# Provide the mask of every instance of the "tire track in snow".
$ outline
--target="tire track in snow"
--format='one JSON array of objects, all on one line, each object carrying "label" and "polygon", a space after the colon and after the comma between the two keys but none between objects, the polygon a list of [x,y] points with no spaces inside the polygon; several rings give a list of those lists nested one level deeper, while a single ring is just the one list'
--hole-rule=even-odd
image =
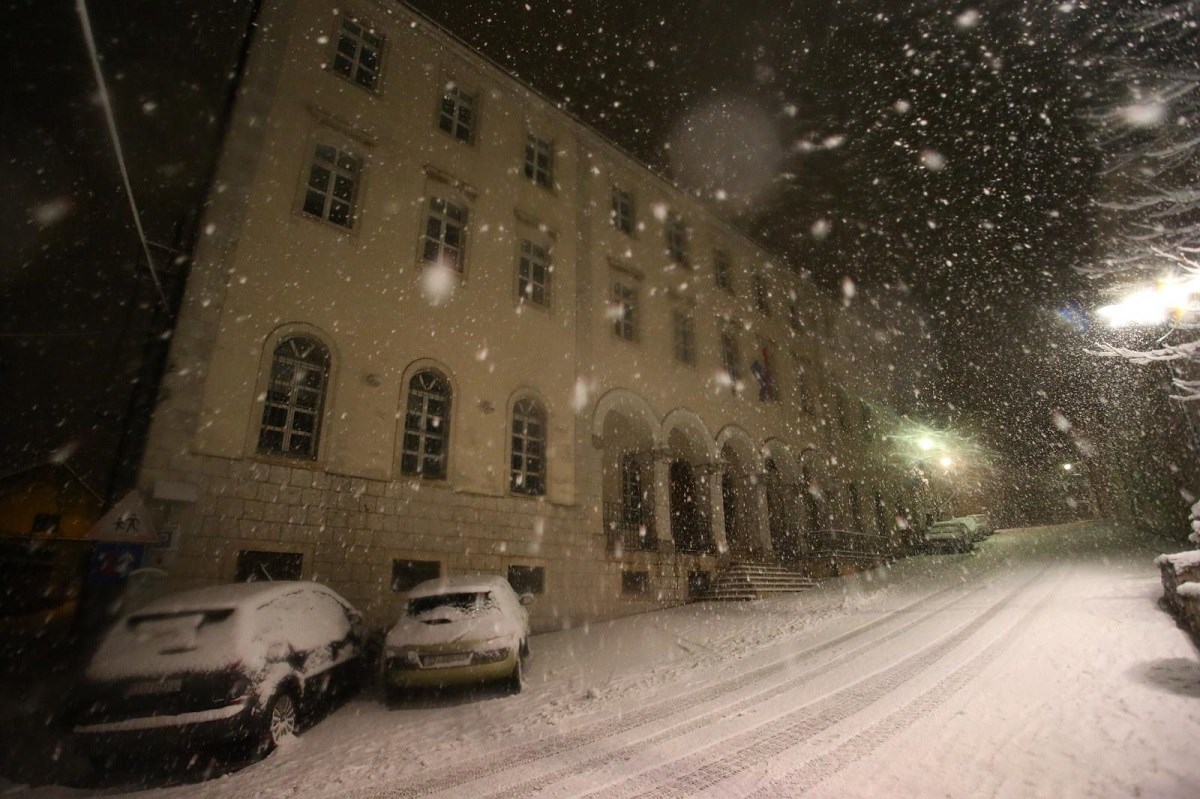
[{"label": "tire track in snow", "polygon": [[784,776],[753,792],[747,799],[788,799],[809,791],[874,750],[944,704],[956,693],[972,681],[1016,640],[1016,632],[1024,628],[1033,617],[1042,611],[1068,576],[1065,570],[1051,591],[979,653],[914,699],[825,754],[805,762]]},{"label": "tire track in snow", "polygon": [[[505,799],[512,796],[528,795],[586,771],[595,771],[612,763],[622,761],[648,747],[698,730],[783,695],[808,681],[835,671],[863,652],[891,640],[965,600],[981,590],[981,586],[971,589],[948,604],[939,606],[922,614],[883,636],[843,653],[822,666],[790,677],[785,681],[729,705],[714,709],[676,724],[654,735],[601,754],[485,795],[480,799]],[[720,697],[713,692],[701,697],[706,703]],[[675,715],[680,712],[676,709],[667,715]],[[651,721],[660,721],[663,716],[657,716]]]},{"label": "tire track in snow", "polygon": [[[682,757],[664,766],[641,773],[586,795],[603,797],[688,797],[754,767],[849,718],[885,696],[935,663],[973,635],[1043,577],[1048,569],[1044,569],[954,632],[898,662],[850,686],[754,728]],[[713,760],[711,750],[718,746],[725,750],[736,745],[736,749]]]},{"label": "tire track in snow", "polygon": [[[952,585],[928,594],[908,604],[828,640],[732,678],[703,686],[679,696],[651,703],[618,718],[600,721],[572,733],[536,743],[532,746],[518,746],[465,763],[456,769],[416,784],[397,785],[389,790],[368,789],[347,794],[351,796],[408,799],[444,791],[540,760],[587,746],[675,713],[679,707],[719,698],[789,669],[808,659],[853,640],[960,587]],[[977,588],[958,598],[963,600]]]}]

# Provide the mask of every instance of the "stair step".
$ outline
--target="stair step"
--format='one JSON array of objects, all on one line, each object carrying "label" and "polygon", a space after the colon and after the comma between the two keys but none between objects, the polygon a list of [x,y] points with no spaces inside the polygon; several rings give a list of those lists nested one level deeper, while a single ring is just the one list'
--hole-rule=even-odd
[{"label": "stair step", "polygon": [[719,601],[750,601],[767,597],[799,592],[813,588],[818,584],[816,580],[777,564],[735,561],[730,563],[718,573],[706,598]]}]

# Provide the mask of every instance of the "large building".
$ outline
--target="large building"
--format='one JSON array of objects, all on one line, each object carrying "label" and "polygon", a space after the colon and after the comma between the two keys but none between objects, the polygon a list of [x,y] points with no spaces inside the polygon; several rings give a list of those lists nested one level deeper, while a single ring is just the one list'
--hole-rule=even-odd
[{"label": "large building", "polygon": [[382,624],[395,616],[405,589],[426,576],[478,572],[506,574],[516,587],[542,595],[531,610],[541,629],[684,601],[733,558],[801,560],[819,530],[844,529],[887,542],[899,513],[913,502],[911,478],[882,434],[919,381],[921,334],[874,326],[737,231],[713,211],[418,14],[394,3],[264,2],[191,273],[140,476],[140,486],[173,543],[160,559],[177,587],[270,575],[326,581]]}]

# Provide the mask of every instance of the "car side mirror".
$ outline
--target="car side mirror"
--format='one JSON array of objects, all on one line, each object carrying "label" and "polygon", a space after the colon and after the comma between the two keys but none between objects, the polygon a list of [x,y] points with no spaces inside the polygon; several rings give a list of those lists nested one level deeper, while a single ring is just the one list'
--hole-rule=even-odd
[{"label": "car side mirror", "polygon": [[531,604],[535,601],[535,596],[530,593],[524,593],[520,595],[519,599],[520,605],[527,606]]}]

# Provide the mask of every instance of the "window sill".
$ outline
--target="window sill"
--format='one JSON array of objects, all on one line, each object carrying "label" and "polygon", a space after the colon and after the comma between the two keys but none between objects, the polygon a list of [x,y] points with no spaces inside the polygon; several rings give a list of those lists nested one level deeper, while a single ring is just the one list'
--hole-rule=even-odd
[{"label": "window sill", "polygon": [[295,216],[329,229],[342,235],[348,238],[353,238],[357,236],[358,218],[354,219],[355,224],[348,227],[335,222],[332,222],[324,217],[315,215],[301,209],[297,208],[294,213]]}]

